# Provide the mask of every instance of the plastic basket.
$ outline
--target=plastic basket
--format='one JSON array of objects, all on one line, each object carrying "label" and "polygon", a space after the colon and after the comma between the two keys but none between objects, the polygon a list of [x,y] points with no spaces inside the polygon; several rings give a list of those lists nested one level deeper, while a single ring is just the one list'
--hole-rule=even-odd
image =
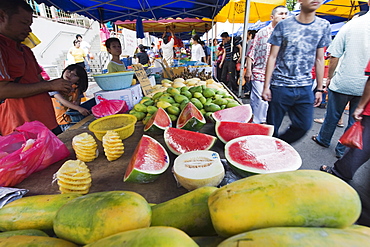
[{"label": "plastic basket", "polygon": [[124,72],[119,72],[102,74],[94,75],[93,76],[96,82],[99,86],[101,88],[104,90],[108,91],[119,90],[127,88],[131,86],[134,73],[133,71],[126,71]]},{"label": "plastic basket", "polygon": [[135,129],[135,123],[137,122],[137,118],[135,116],[128,114],[114,114],[116,115],[112,115],[100,118],[90,123],[88,127],[91,132],[93,132],[97,139],[101,141],[103,137],[108,130],[113,130],[117,132],[122,140],[127,138],[131,136],[133,133]]}]

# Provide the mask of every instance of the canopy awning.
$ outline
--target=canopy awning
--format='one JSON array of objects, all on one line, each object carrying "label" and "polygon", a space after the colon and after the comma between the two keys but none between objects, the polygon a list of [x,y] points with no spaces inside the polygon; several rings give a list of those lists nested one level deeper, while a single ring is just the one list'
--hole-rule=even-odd
[{"label": "canopy awning", "polygon": [[124,0],[59,0],[36,0],[37,3],[44,3],[50,6],[53,6],[66,12],[77,13],[101,22],[115,21],[120,20],[131,20],[139,18],[158,20],[161,18],[190,18],[208,18],[213,19],[223,6],[228,3],[229,0],[130,0],[132,1]]}]

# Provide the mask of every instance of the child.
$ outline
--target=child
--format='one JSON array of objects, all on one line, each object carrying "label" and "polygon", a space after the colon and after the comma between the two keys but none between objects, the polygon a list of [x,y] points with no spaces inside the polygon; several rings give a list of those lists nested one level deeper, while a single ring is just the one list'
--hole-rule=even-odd
[{"label": "child", "polygon": [[122,52],[122,49],[121,44],[118,38],[110,38],[105,41],[105,44],[108,52],[112,55],[112,59],[109,63],[107,69],[108,69],[108,73],[118,72],[125,71],[126,69],[126,67],[124,63],[120,60],[120,56]]},{"label": "child", "polygon": [[54,108],[57,121],[63,132],[71,126],[72,126],[70,117],[65,114],[68,109],[72,109],[76,110],[83,115],[86,116],[90,114],[90,111],[84,108],[79,106],[81,98],[83,97],[83,93],[87,90],[88,84],[88,78],[85,69],[80,66],[76,64],[73,64],[68,66],[63,70],[62,75],[62,79],[69,81],[72,85],[72,91],[67,95],[63,95],[57,91],[49,93],[53,98],[52,99]]}]

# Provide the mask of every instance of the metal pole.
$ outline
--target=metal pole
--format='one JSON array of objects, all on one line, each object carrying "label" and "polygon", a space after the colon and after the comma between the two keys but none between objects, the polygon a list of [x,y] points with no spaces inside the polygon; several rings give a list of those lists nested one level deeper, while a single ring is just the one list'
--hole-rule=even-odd
[{"label": "metal pole", "polygon": [[246,55],[247,36],[249,19],[250,11],[250,0],[246,0],[245,7],[244,25],[243,36],[242,46],[241,63],[240,69],[239,88],[238,97],[241,97],[242,89],[242,82],[243,80],[245,63]]}]

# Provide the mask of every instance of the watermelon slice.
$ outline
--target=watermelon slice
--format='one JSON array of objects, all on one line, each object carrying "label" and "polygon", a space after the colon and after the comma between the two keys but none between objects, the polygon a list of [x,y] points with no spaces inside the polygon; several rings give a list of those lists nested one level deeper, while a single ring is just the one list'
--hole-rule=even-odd
[{"label": "watermelon slice", "polygon": [[199,150],[185,153],[180,155],[175,159],[173,167],[173,172],[176,179],[183,187],[189,190],[193,190],[205,186],[218,186],[224,177],[225,173],[224,167],[219,156],[217,152],[211,151],[200,151]]},{"label": "watermelon slice", "polygon": [[203,115],[193,103],[189,102],[184,108],[181,112],[178,118],[177,123],[177,128],[189,130],[195,130],[195,131],[199,130],[205,125],[206,121],[206,120]]},{"label": "watermelon slice", "polygon": [[215,121],[222,121],[241,122],[248,122],[251,120],[252,116],[252,110],[250,105],[248,104],[244,104],[246,105],[241,105],[217,111],[211,114],[211,118]]},{"label": "watermelon slice", "polygon": [[192,151],[201,150],[208,150],[212,147],[215,142],[217,138],[213,136],[207,134],[196,132],[175,128],[168,127],[164,132],[164,139],[166,144],[170,151],[177,155]]},{"label": "watermelon slice", "polygon": [[242,136],[255,135],[263,135],[272,136],[274,131],[274,126],[272,125],[262,124],[248,123],[232,122],[226,121],[222,121],[220,122],[216,122],[215,125],[215,130],[218,138],[224,143],[226,143],[231,140]]},{"label": "watermelon slice", "polygon": [[146,124],[144,128],[144,131],[147,132],[159,133],[164,131],[166,129],[165,128],[173,126],[170,118],[166,111],[162,108],[158,108],[158,109],[152,116]]},{"label": "watermelon slice", "polygon": [[301,158],[297,151],[289,144],[275,137],[259,135],[253,135],[249,136],[245,136],[234,139],[226,143],[225,148],[225,157],[233,169],[239,174],[244,177],[251,175],[278,172],[291,171],[296,170],[301,167],[302,162]]},{"label": "watermelon slice", "polygon": [[158,178],[160,174],[164,173],[168,167],[170,162],[169,156],[167,152],[163,146],[157,141],[151,137],[146,135],[143,135],[136,148],[132,156],[125,173],[124,178],[124,182],[130,182],[147,183],[152,182]]}]

